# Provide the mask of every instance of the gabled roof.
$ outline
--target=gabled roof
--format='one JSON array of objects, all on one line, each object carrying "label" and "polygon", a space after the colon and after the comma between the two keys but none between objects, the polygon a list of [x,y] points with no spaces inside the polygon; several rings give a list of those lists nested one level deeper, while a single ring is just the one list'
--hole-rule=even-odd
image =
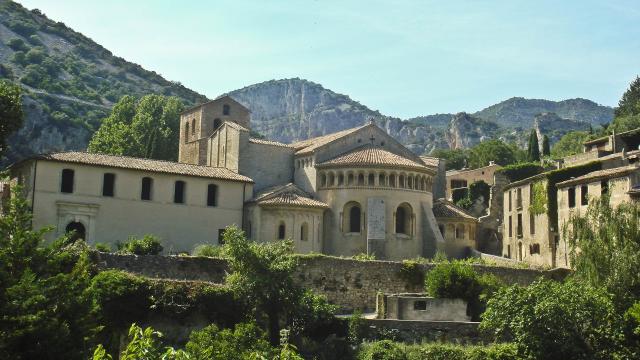
[{"label": "gabled roof", "polygon": [[437,199],[433,204],[433,213],[436,218],[456,218],[467,219],[477,221],[477,219],[468,213],[463,209],[457,206],[451,202],[444,199]]},{"label": "gabled roof", "polygon": [[312,199],[310,195],[299,188],[294,183],[289,183],[289,184],[278,186],[264,190],[247,203],[255,203],[262,207],[294,207],[323,208],[328,208],[327,204],[318,200]]},{"label": "gabled roof", "polygon": [[440,162],[441,159],[436,157],[426,156],[422,155],[424,156],[420,156],[421,160],[428,166],[434,167],[436,168],[439,166]]},{"label": "gabled roof", "polygon": [[282,143],[275,141],[266,140],[264,139],[250,138],[248,142],[257,144],[266,145],[277,146],[291,148],[293,147],[291,145]]},{"label": "gabled roof", "polygon": [[[232,121],[224,121],[223,124],[241,131],[249,132],[249,129],[246,128]],[[221,127],[217,128],[220,129]]]},{"label": "gabled roof", "polygon": [[[61,152],[57,153],[38,155],[22,161],[33,160],[42,160],[98,166],[154,172],[190,176],[254,183],[251,178],[236,173],[226,168],[203,166],[176,162],[121,156],[92,153],[82,152]],[[18,166],[16,163],[10,167]]]},{"label": "gabled roof", "polygon": [[316,165],[317,168],[328,167],[368,166],[397,167],[418,170],[426,170],[433,172],[432,168],[391,152],[382,148],[369,145],[365,145],[340,155],[334,158]]},{"label": "gabled roof", "polygon": [[640,171],[640,167],[637,164],[595,171],[588,174],[564,181],[557,184],[558,187],[565,187],[573,185],[591,182],[603,179],[615,178],[627,175],[637,171]]},{"label": "gabled roof", "polygon": [[316,149],[320,147],[328,144],[368,126],[372,126],[372,124],[370,123],[362,126],[344,130],[334,133],[321,136],[300,141],[290,144],[296,151],[296,155],[307,154],[312,152]]}]

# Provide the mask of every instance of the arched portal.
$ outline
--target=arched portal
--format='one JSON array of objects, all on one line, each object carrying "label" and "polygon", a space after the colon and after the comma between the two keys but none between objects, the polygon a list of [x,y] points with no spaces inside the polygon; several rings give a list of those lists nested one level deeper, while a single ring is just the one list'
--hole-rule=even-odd
[{"label": "arched portal", "polygon": [[74,222],[70,222],[65,228],[65,232],[69,238],[70,242],[71,241],[81,240],[79,239],[85,240],[86,238],[86,231],[85,227],[82,223],[75,221]]}]

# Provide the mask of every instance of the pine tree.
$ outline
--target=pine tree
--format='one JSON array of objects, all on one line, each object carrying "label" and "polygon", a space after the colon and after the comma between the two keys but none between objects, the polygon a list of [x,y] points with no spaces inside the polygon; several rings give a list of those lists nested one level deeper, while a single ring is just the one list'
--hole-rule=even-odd
[{"label": "pine tree", "polygon": [[529,161],[540,161],[540,152],[538,138],[535,129],[532,129],[528,145],[528,149],[527,153],[528,155]]},{"label": "pine tree", "polygon": [[549,139],[547,135],[543,135],[542,151],[542,155],[545,156],[550,156],[550,146]]},{"label": "pine tree", "polygon": [[615,116],[617,117],[633,115],[637,115],[640,114],[640,77],[636,77],[624,94],[619,102],[618,106],[615,110]]}]

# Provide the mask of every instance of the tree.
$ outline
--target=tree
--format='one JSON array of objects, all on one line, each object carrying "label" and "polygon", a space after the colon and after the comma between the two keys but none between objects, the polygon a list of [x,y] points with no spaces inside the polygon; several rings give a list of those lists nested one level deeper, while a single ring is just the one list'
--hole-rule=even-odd
[{"label": "tree", "polygon": [[626,311],[635,301],[640,300],[640,274],[637,270],[640,266],[640,208],[639,204],[624,203],[614,208],[610,204],[607,195],[597,199],[592,200],[586,213],[581,216],[574,214],[563,228],[563,237],[569,241],[571,261],[576,271],[576,276],[595,286],[602,286],[613,295],[614,302],[620,311]]},{"label": "tree", "polygon": [[104,119],[101,126],[94,134],[87,149],[91,152],[166,160],[176,160],[178,151],[180,113],[182,112],[183,106],[178,98],[155,95],[146,95],[138,101],[133,96],[125,96],[115,104],[109,117]]},{"label": "tree", "polygon": [[551,152],[550,151],[550,144],[549,139],[547,135],[543,135],[542,151],[542,155],[545,157],[546,157],[550,156]]},{"label": "tree", "polygon": [[226,278],[226,282],[237,295],[238,299],[243,299],[253,308],[257,311],[257,316],[264,314],[267,319],[267,326],[270,343],[275,346],[279,343],[280,325],[288,309],[294,308],[299,302],[302,296],[302,290],[294,284],[292,274],[297,265],[296,258],[292,257],[293,245],[291,241],[280,241],[272,243],[257,243],[248,241],[241,230],[234,226],[227,228],[224,233],[225,253],[228,259],[231,274]]},{"label": "tree", "polygon": [[453,150],[445,149],[436,149],[431,152],[430,156],[444,159],[446,161],[445,165],[447,170],[458,170],[463,168],[467,165],[468,159],[468,154],[465,150],[461,149],[451,149]]},{"label": "tree", "polygon": [[581,153],[583,150],[583,143],[589,139],[589,133],[584,131],[571,131],[564,135],[551,149],[551,153],[552,157],[556,158],[560,158]]},{"label": "tree", "polygon": [[482,318],[481,329],[493,335],[496,340],[514,341],[521,358],[540,359],[617,359],[628,358],[629,354],[625,348],[622,317],[616,312],[613,304],[606,291],[578,281],[570,280],[564,283],[541,279],[526,287],[515,285],[498,290],[488,302],[487,309]]},{"label": "tree", "polygon": [[45,246],[43,236],[51,229],[31,230],[31,216],[27,202],[20,195],[22,190],[14,189],[14,196],[9,202],[4,215],[0,221],[0,358],[13,359],[51,358],[82,359],[87,357],[90,344],[98,329],[95,320],[94,308],[88,290],[90,279],[90,263],[87,255],[81,247],[70,247],[66,238],[57,239],[53,244]]},{"label": "tree", "polygon": [[5,80],[0,80],[0,158],[6,153],[7,147],[7,140],[10,135],[22,127],[24,114],[22,108],[21,92],[20,87]]},{"label": "tree", "polygon": [[636,77],[636,78],[625,92],[619,102],[618,106],[615,110],[615,116],[608,129],[610,134],[612,131],[621,132],[635,129],[640,127],[640,77]]},{"label": "tree", "polygon": [[469,168],[477,168],[489,165],[492,160],[497,164],[502,165],[508,165],[516,162],[517,156],[514,149],[500,140],[488,140],[480,143],[473,147],[469,152]]},{"label": "tree", "polygon": [[536,162],[540,161],[540,154],[539,143],[537,135],[537,133],[534,128],[533,130],[532,128],[529,139],[527,152],[528,156],[528,160],[532,162]]}]

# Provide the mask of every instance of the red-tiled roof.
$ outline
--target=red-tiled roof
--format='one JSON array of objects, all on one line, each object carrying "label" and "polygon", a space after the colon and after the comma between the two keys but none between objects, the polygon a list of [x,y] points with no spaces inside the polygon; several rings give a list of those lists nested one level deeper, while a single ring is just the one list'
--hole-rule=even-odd
[{"label": "red-tiled roof", "polygon": [[265,190],[260,193],[253,199],[248,202],[251,203],[255,203],[261,206],[267,206],[298,207],[323,208],[329,208],[326,203],[313,199],[305,192],[290,182],[289,184],[275,187]]},{"label": "red-tiled roof", "polygon": [[356,166],[387,166],[407,168],[418,170],[426,170],[433,171],[433,169],[425,165],[406,158],[379,147],[374,147],[370,145],[366,145],[358,148],[317,165],[317,167],[329,167]]},{"label": "red-tiled roof", "polygon": [[473,220],[477,220],[478,219],[469,214],[463,209],[457,206],[451,202],[443,199],[439,199],[433,203],[433,213],[436,218],[461,218]]}]

